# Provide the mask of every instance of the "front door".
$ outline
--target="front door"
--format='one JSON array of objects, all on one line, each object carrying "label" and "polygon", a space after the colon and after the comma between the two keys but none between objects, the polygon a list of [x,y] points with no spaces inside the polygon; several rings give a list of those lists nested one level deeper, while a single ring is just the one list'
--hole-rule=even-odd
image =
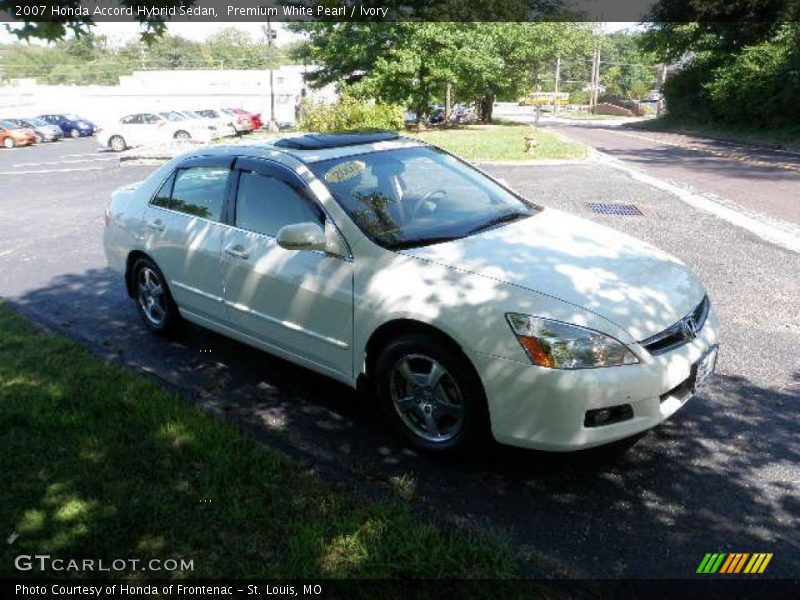
[{"label": "front door", "polygon": [[296,362],[310,364],[346,382],[352,378],[353,288],[353,266],[351,258],[331,255],[324,252],[287,250],[277,245],[275,238],[278,230],[285,225],[304,222],[314,222],[325,228],[327,217],[303,182],[289,169],[267,160],[246,158],[237,160],[234,171],[234,202],[229,218],[234,225],[224,235],[222,258],[224,264],[225,296],[232,325],[241,332],[277,350]]}]

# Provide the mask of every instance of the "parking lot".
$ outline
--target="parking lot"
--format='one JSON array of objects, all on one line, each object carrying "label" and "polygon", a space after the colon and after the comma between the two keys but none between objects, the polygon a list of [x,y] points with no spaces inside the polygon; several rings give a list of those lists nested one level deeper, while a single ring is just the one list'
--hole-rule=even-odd
[{"label": "parking lot", "polygon": [[[115,155],[98,151],[93,138],[0,151],[0,170],[4,184],[0,230],[0,293],[37,321],[71,337],[101,356],[158,376],[204,407],[235,420],[251,433],[317,468],[327,477],[367,488],[382,487],[412,495],[422,508],[447,521],[506,533],[520,550],[533,574],[587,577],[690,577],[706,552],[773,552],[767,576],[795,576],[800,568],[799,522],[800,446],[797,429],[800,394],[800,257],[686,204],[615,169],[595,163],[555,165],[494,165],[485,167],[539,204],[562,209],[634,234],[674,254],[692,266],[706,284],[720,317],[722,342],[718,373],[705,390],[669,421],[638,439],[607,448],[563,456],[502,448],[470,461],[433,459],[410,451],[389,434],[370,404],[337,383],[201,329],[189,326],[180,340],[169,342],[151,337],[141,327],[119,277],[106,268],[101,245],[103,211],[113,188],[144,178],[154,167],[121,165]],[[635,203],[643,216],[625,217],[595,214],[586,209],[586,202]]]}]

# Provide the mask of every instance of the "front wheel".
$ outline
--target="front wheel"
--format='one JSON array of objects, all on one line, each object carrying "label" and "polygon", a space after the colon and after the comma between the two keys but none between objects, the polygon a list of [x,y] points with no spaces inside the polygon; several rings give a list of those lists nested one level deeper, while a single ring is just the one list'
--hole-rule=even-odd
[{"label": "front wheel", "polygon": [[43,136],[39,134],[36,134],[35,133],[34,138],[36,144],[40,144],[44,142],[44,140]]},{"label": "front wheel", "polygon": [[491,438],[487,404],[481,381],[466,356],[457,348],[432,335],[414,334],[400,337],[387,345],[377,359],[375,371],[375,386],[382,411],[395,428],[413,445],[422,450],[444,454],[458,453],[484,447]]},{"label": "front wheel", "polygon": [[70,132],[70,136],[74,139],[76,139],[80,137],[80,133],[78,129],[72,129]]},{"label": "front wheel", "polygon": [[15,147],[15,140],[11,137],[9,136],[4,139],[3,143],[4,147],[10,149]]},{"label": "front wheel", "polygon": [[144,257],[136,261],[132,270],[133,292],[139,314],[146,327],[151,331],[159,335],[168,335],[174,332],[180,321],[180,315],[164,277],[160,270],[153,261],[148,258]]},{"label": "front wheel", "polygon": [[185,142],[191,140],[191,136],[187,131],[182,130],[178,131],[174,134],[174,139],[179,142]]}]

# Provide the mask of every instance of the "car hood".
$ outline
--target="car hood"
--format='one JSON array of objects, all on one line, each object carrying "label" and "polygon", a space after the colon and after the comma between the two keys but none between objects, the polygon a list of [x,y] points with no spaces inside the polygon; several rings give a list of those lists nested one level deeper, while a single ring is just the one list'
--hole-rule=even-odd
[{"label": "car hood", "polygon": [[703,285],[684,263],[648,244],[613,229],[551,209],[546,209],[532,217],[465,238],[441,244],[402,250],[404,254],[487,277],[554,297],[591,311],[613,322],[628,332],[636,340],[642,340],[665,329],[693,310],[706,294]]}]

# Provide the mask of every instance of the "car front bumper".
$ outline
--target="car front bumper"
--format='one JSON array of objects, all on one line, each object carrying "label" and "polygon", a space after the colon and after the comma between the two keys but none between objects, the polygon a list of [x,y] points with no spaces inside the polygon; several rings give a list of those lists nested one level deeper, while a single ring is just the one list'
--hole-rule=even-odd
[{"label": "car front bumper", "polygon": [[[471,357],[483,382],[487,397],[493,434],[498,443],[550,451],[571,451],[598,446],[633,436],[656,426],[680,409],[694,393],[686,386],[693,374],[693,367],[718,341],[718,322],[712,307],[706,322],[694,340],[660,356],[650,356],[643,349],[636,350],[640,364],[604,368],[573,370],[548,369],[516,361],[477,353]],[[631,416],[620,421],[592,427],[584,426],[588,411],[628,405]]]}]

